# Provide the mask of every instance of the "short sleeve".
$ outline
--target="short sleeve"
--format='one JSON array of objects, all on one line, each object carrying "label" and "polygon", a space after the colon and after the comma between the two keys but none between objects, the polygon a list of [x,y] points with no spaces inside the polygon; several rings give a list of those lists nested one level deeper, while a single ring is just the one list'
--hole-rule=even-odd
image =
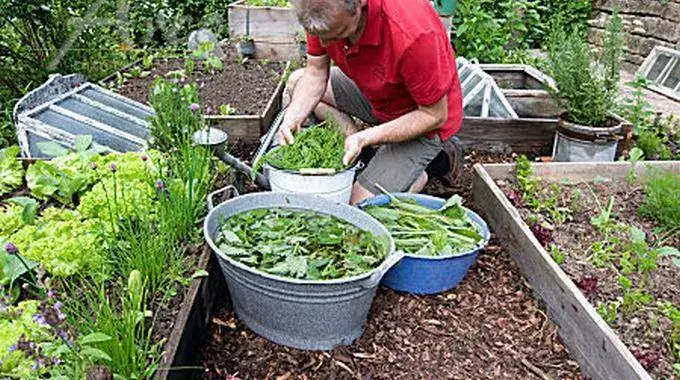
[{"label": "short sleeve", "polygon": [[318,37],[307,34],[306,39],[307,37],[307,54],[313,56],[321,56],[326,54],[327,50],[322,46]]},{"label": "short sleeve", "polygon": [[402,57],[399,70],[408,91],[418,105],[427,106],[434,104],[448,94],[455,76],[455,61],[449,40],[444,36],[434,32],[429,32],[421,35],[407,48]]}]

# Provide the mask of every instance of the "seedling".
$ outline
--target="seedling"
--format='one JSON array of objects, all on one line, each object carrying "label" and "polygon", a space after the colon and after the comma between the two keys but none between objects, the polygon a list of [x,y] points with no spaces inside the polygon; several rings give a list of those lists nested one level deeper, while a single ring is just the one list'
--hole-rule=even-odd
[{"label": "seedling", "polygon": [[145,70],[151,70],[151,69],[153,65],[154,58],[153,55],[146,55],[142,60],[142,66],[143,66]]},{"label": "seedling", "polygon": [[610,301],[608,302],[598,304],[597,309],[598,314],[610,325],[617,321],[619,309],[622,303],[618,301]]},{"label": "seedling", "polygon": [[229,104],[221,104],[219,107],[220,114],[225,116],[230,115],[235,115],[236,113],[236,109]]},{"label": "seedling", "polygon": [[644,158],[644,152],[640,149],[636,147],[631,150],[629,154],[628,162],[630,162],[631,166],[628,175],[625,177],[629,184],[631,184],[636,181],[637,177],[636,170],[636,164]]},{"label": "seedling", "polygon": [[185,59],[184,68],[184,74],[188,76],[192,74],[193,73],[195,68],[195,64],[194,60],[190,57],[186,57]]},{"label": "seedling", "polygon": [[554,261],[559,265],[563,264],[566,260],[566,255],[564,252],[560,251],[558,246],[554,244],[551,244],[550,249],[551,256]]}]

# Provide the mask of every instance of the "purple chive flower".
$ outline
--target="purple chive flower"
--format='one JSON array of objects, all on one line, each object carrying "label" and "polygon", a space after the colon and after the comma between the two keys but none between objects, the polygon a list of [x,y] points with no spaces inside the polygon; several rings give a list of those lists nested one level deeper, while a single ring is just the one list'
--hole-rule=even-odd
[{"label": "purple chive flower", "polygon": [[62,313],[64,312],[59,311],[57,314],[57,319],[58,317],[59,322],[62,322],[66,320],[66,314]]},{"label": "purple chive flower", "polygon": [[41,314],[36,314],[33,319],[34,321],[40,325],[44,325],[47,324],[46,318]]},{"label": "purple chive flower", "polygon": [[158,179],[155,184],[157,189],[159,190],[163,190],[164,186],[164,184],[162,180],[160,179]]},{"label": "purple chive flower", "polygon": [[61,360],[57,357],[56,356],[52,358],[52,361],[53,365],[59,365],[61,362]]},{"label": "purple chive flower", "polygon": [[115,163],[111,163],[110,166],[110,171],[114,173],[116,172],[117,168],[116,164]]},{"label": "purple chive flower", "polygon": [[92,170],[96,170],[98,167],[97,163],[93,162],[92,161],[89,165]]},{"label": "purple chive flower", "polygon": [[9,242],[7,242],[4,247],[5,251],[9,254],[17,254],[19,250],[18,249],[13,243]]},{"label": "purple chive flower", "polygon": [[8,352],[11,353],[17,350],[18,348],[17,344],[15,344],[11,345],[8,349]]},{"label": "purple chive flower", "polygon": [[195,112],[199,110],[200,109],[200,105],[196,103],[193,103],[189,105],[189,109],[193,112]]},{"label": "purple chive flower", "polygon": [[40,369],[40,364],[39,360],[36,360],[34,364],[31,368],[32,368],[32,370],[36,371]]},{"label": "purple chive flower", "polygon": [[[47,294],[48,298],[52,298],[56,297],[57,293],[55,290],[51,289],[49,290],[48,290]],[[56,302],[60,304],[62,302]]]},{"label": "purple chive flower", "polygon": [[54,309],[59,310],[63,307],[63,303],[61,301],[57,301],[54,305]]}]

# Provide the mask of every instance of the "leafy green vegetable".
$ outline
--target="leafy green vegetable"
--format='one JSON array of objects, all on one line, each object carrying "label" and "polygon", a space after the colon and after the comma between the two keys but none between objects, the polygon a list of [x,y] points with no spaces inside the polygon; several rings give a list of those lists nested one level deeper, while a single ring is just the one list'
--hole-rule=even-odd
[{"label": "leafy green vegetable", "polygon": [[26,225],[8,239],[18,247],[21,254],[29,259],[43,264],[47,271],[56,276],[65,277],[78,273],[85,273],[89,271],[101,272],[104,263],[101,254],[103,242],[99,234],[100,226],[94,220],[82,220],[77,212],[48,207],[34,225]]},{"label": "leafy green vegetable", "polygon": [[441,209],[436,210],[419,205],[413,200],[401,199],[391,196],[391,202],[384,206],[366,206],[365,211],[386,226],[394,239],[397,249],[409,254],[420,256],[456,256],[477,248],[483,241],[479,226],[472,222],[462,205],[460,196],[454,194]]},{"label": "leafy green vegetable", "polygon": [[218,248],[227,255],[240,262],[265,272],[293,278],[316,280],[334,279],[354,276],[371,270],[379,265],[386,256],[388,248],[386,237],[377,237],[335,217],[307,211],[276,209],[260,209],[242,213],[227,219],[220,228],[216,241]]},{"label": "leafy green vegetable", "polygon": [[0,206],[5,208],[0,208],[0,237],[7,237],[11,235],[17,231],[25,225],[23,217],[24,208],[19,205],[15,204],[6,205]]},{"label": "leafy green vegetable", "polygon": [[73,203],[73,197],[84,190],[88,184],[88,177],[82,173],[63,170],[56,167],[51,163],[43,161],[38,161],[30,166],[26,173],[26,179],[29,188],[34,196],[40,199],[44,200],[52,197],[65,204],[69,204]]},{"label": "leafy green vegetable", "polygon": [[253,169],[256,173],[265,162],[278,169],[297,171],[310,168],[317,169],[327,169],[342,170],[346,168],[342,161],[344,150],[344,142],[345,138],[334,119],[328,118],[325,122],[314,127],[303,130],[296,135],[294,144],[282,146],[272,150],[262,157],[255,165]]},{"label": "leafy green vegetable", "polygon": [[23,182],[23,176],[24,170],[21,161],[16,159],[21,149],[17,146],[12,146],[7,148],[0,150],[0,195],[3,195],[20,187]]}]

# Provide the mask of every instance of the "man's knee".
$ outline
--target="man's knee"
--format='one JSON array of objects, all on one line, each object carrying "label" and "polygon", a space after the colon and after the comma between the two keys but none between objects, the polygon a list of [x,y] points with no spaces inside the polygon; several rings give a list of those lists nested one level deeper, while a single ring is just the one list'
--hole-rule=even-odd
[{"label": "man's knee", "polygon": [[287,106],[290,102],[294,91],[300,79],[304,73],[304,69],[298,69],[290,73],[283,93],[283,106]]}]

